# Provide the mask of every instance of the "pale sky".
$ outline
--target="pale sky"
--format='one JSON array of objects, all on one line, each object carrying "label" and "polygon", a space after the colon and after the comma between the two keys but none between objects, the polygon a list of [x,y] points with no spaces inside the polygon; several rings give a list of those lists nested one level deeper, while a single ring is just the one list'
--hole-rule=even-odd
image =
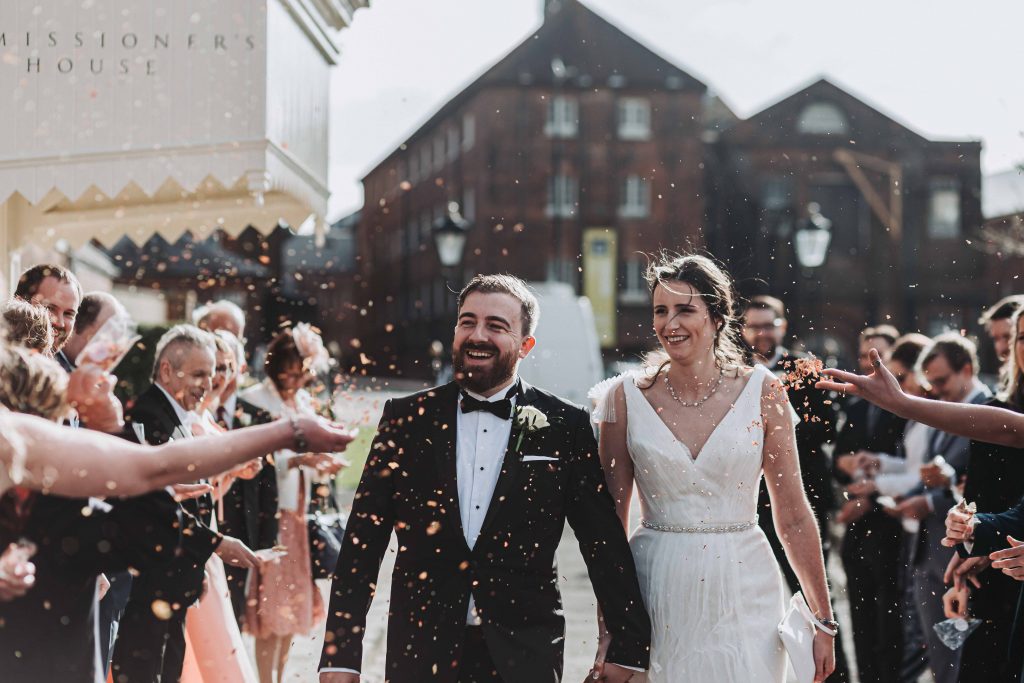
[{"label": "pale sky", "polygon": [[[863,100],[931,139],[981,139],[983,173],[994,173],[1024,162],[1024,43],[1018,33],[1024,22],[1024,2],[966,3],[960,0],[866,0],[844,3],[797,0],[585,0],[585,4],[670,61],[702,80],[725,100],[740,117],[747,117],[824,75]],[[352,27],[341,34],[343,52],[332,81],[330,204],[329,216],[332,221],[362,206],[361,177],[450,98],[539,27],[543,0],[371,0],[371,8],[358,11]]]}]

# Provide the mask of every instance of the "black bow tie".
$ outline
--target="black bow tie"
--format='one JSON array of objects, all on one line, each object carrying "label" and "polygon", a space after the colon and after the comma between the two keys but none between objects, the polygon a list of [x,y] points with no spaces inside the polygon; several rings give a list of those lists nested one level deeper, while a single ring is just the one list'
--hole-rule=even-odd
[{"label": "black bow tie", "polygon": [[517,394],[517,387],[513,387],[508,393],[504,399],[496,401],[487,401],[477,399],[463,392],[461,400],[461,409],[464,414],[479,411],[484,411],[490,413],[499,418],[505,420],[511,419],[513,409],[512,404],[511,397]]}]

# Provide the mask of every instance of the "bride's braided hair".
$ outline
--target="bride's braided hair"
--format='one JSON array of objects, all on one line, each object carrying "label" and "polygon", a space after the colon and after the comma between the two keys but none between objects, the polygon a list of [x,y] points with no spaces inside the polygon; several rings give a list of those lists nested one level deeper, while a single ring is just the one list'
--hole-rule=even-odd
[{"label": "bride's braided hair", "polygon": [[[742,366],[745,362],[733,282],[726,270],[712,259],[700,254],[679,254],[663,251],[650,261],[645,276],[652,296],[657,286],[676,282],[685,283],[694,288],[705,304],[717,329],[712,348],[717,366],[721,368]],[[649,353],[645,358],[645,364],[650,380],[649,388],[671,361],[663,350]]]}]

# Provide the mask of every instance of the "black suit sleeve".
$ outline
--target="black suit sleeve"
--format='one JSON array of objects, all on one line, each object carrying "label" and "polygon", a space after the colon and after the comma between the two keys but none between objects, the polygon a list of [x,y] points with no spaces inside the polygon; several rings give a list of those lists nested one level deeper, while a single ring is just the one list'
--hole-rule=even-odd
[{"label": "black suit sleeve", "polygon": [[279,525],[277,516],[278,502],[277,476],[275,467],[271,464],[265,463],[255,481],[258,494],[258,504],[257,517],[258,521],[257,548],[270,548],[277,544],[279,529]]},{"label": "black suit sleeve", "polygon": [[567,518],[574,531],[607,627],[613,637],[606,657],[609,663],[647,669],[649,665],[651,630],[649,618],[644,606],[631,550],[607,486],[598,453],[598,446],[587,414],[579,409],[568,414],[567,419],[574,419],[570,465]]},{"label": "black suit sleeve", "polygon": [[988,514],[982,513],[975,515],[979,522],[974,531],[974,544],[971,552],[972,556],[980,556],[1008,548],[1009,544],[1005,537],[1013,536],[1019,540],[1024,538],[1024,500],[1016,506],[1000,514]]},{"label": "black suit sleeve", "polygon": [[131,568],[144,571],[164,565],[172,560],[179,545],[182,526],[177,503],[165,490],[131,498],[119,499],[107,503],[68,499],[51,496],[40,496],[33,507],[32,523],[39,526],[39,533],[30,535],[48,538],[46,553],[56,568],[87,573],[116,572]]},{"label": "black suit sleeve", "polygon": [[389,543],[395,521],[393,472],[391,464],[398,451],[392,429],[394,421],[392,401],[387,401],[354,498],[333,580],[320,668],[346,668],[358,671],[362,665],[362,639],[366,623],[366,615],[371,603],[381,564]]}]

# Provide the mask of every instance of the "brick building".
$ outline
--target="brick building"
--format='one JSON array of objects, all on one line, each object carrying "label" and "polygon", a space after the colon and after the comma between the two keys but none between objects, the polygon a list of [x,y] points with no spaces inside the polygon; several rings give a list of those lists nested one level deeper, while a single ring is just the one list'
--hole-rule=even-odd
[{"label": "brick building", "polygon": [[[358,335],[379,373],[400,372],[428,377],[430,343],[450,340],[457,287],[475,272],[509,271],[530,280],[566,281],[592,300],[606,361],[634,358],[651,344],[649,302],[642,276],[647,254],[660,249],[706,248],[731,267],[744,294],[768,292],[788,299],[796,331],[816,349],[828,336],[847,354],[860,326],[886,321],[931,332],[943,326],[971,328],[990,292],[977,286],[987,260],[980,252],[965,253],[964,242],[981,224],[979,142],[933,142],[824,79],[741,121],[699,81],[575,0],[551,0],[538,30],[436,112],[364,177],[365,203],[357,231],[358,270],[355,299],[365,309]],[[805,272],[798,266],[791,242],[812,201],[832,223],[832,247],[824,267]],[[444,274],[432,238],[432,227],[454,200],[471,224],[461,273]]]}]

